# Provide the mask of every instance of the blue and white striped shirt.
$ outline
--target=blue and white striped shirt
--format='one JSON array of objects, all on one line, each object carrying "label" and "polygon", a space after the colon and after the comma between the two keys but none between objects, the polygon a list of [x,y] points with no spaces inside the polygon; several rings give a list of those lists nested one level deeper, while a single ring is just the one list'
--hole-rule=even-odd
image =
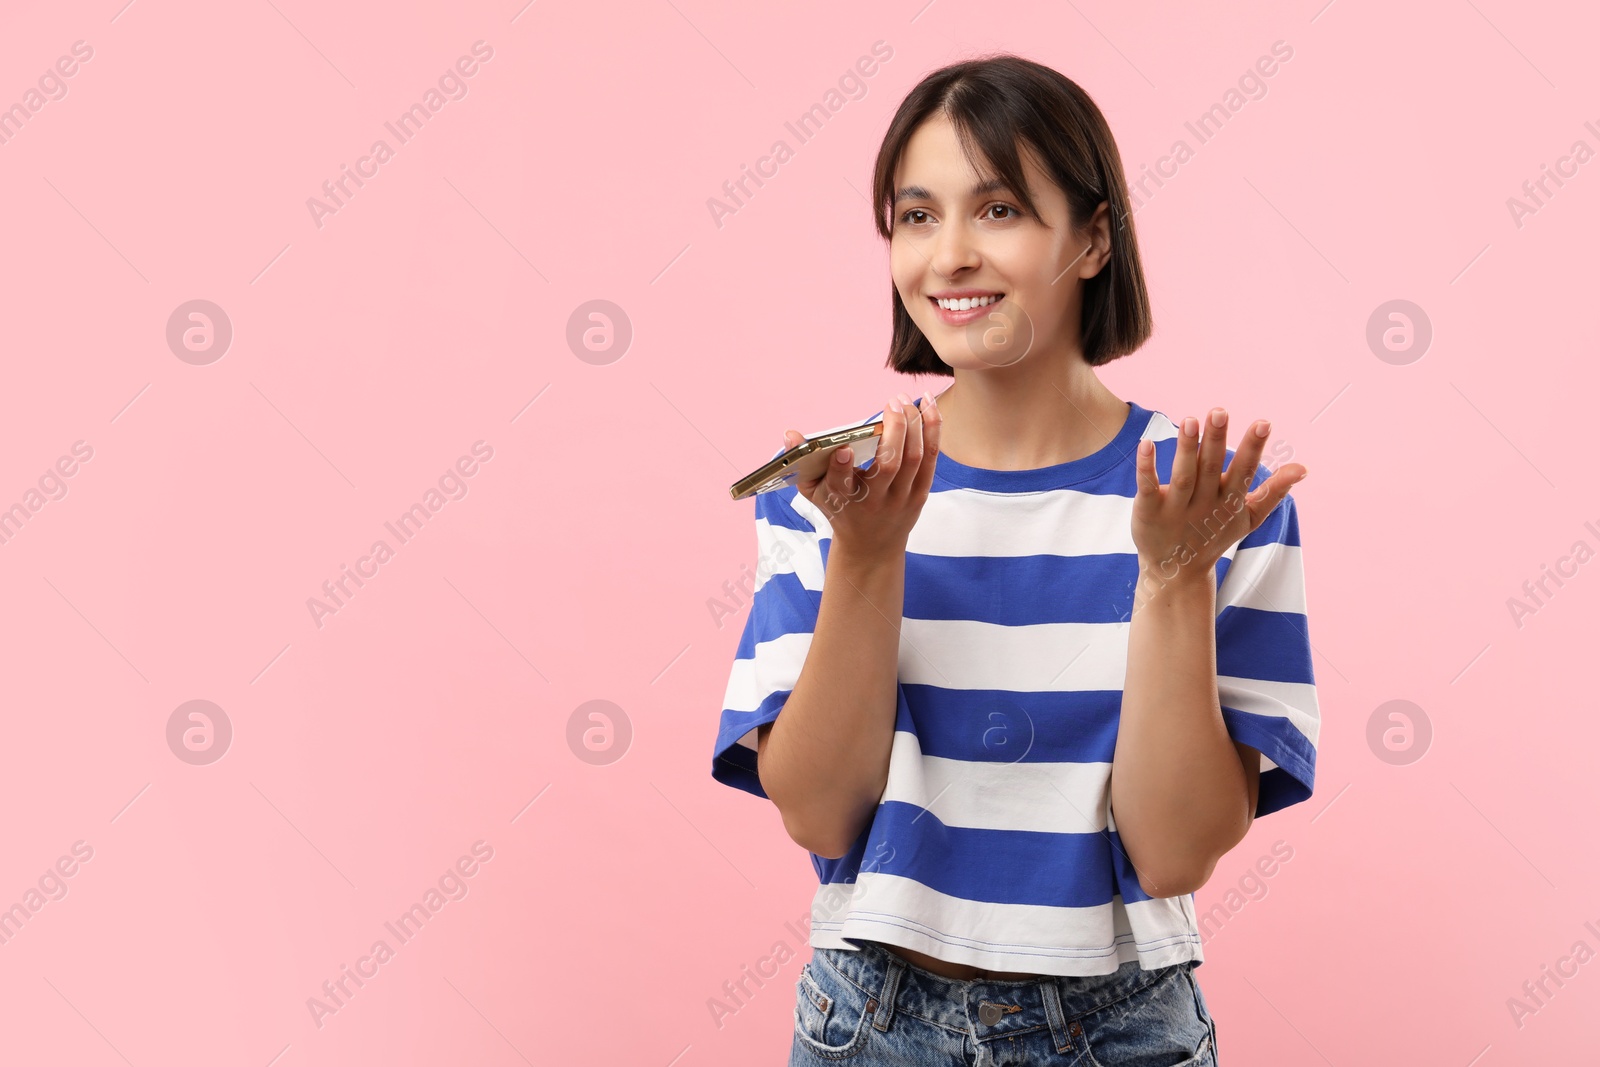
[{"label": "blue and white striped shirt", "polygon": [[[1204,958],[1192,895],[1151,899],[1122,849],[1110,807],[1110,774],[1119,721],[1138,556],[1130,533],[1138,441],[1151,438],[1162,484],[1169,480],[1179,430],[1165,415],[1130,402],[1130,416],[1112,441],[1089,456],[1045,468],[1006,471],[971,468],[939,454],[931,491],[907,542],[896,714],[887,785],[872,820],[844,858],[812,857],[820,882],[812,907],[811,946],[856,950],[851,938],[880,941],[988,970],[1064,975],[1103,975],[1136,958],[1146,970]],[[1257,529],[1228,549],[1217,565],[1216,656],[1221,711],[1230,737],[1262,752],[1257,817],[1307,799],[1312,793],[1319,726],[1295,501],[1287,496]],[[805,662],[817,618],[832,530],[826,514],[789,486],[754,498],[758,547],[757,583],[723,702],[712,767],[715,779],[765,798],[757,773],[755,729],[779,716]],[[1271,474],[1261,465],[1251,488]]]}]

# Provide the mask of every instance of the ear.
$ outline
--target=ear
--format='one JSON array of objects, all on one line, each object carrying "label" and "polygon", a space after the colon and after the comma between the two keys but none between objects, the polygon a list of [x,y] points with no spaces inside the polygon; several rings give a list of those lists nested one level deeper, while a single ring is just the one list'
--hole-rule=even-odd
[{"label": "ear", "polygon": [[1097,207],[1085,229],[1085,235],[1090,244],[1090,249],[1083,254],[1081,261],[1080,278],[1086,279],[1094,277],[1103,270],[1111,255],[1111,242],[1112,222],[1108,201],[1102,201]]}]

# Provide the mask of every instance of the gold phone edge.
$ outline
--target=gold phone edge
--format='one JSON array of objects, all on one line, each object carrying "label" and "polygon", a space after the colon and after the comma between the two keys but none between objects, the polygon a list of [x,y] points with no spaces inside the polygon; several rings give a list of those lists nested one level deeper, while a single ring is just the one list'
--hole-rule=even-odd
[{"label": "gold phone edge", "polygon": [[[804,450],[794,457],[796,462],[820,448],[833,448],[881,434],[882,421],[880,420],[839,432],[844,435],[838,441],[825,445],[819,440],[808,440],[795,448]],[[756,495],[756,489],[777,477],[782,468],[781,464],[764,474],[772,464],[780,460],[781,455],[730,486],[730,496],[735,501]]]}]

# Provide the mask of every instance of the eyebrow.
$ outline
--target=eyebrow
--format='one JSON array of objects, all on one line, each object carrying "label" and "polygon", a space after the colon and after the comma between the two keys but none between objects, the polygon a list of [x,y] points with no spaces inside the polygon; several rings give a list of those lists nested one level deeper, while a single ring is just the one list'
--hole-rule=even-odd
[{"label": "eyebrow", "polygon": [[[976,198],[998,191],[1010,191],[1009,185],[1001,179],[995,178],[980,182],[971,189],[968,197]],[[925,187],[913,185],[900,188],[895,195],[895,203],[910,199],[930,200],[935,199]]]}]

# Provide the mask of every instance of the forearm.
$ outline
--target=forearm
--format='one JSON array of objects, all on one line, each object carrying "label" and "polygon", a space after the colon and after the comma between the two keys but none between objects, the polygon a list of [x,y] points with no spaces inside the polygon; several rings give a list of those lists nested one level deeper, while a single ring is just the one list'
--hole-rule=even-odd
[{"label": "forearm", "polygon": [[886,783],[896,717],[900,628],[903,618],[905,559],[903,551],[888,559],[854,557],[836,543],[832,546],[811,646],[793,690],[761,746],[758,767],[763,787],[780,811],[791,838],[820,855],[835,858],[847,851],[874,813]]},{"label": "forearm", "polygon": [[1119,837],[1147,892],[1159,897],[1187,893],[1208,876],[1218,858],[1240,841],[1250,822],[1244,769],[1222,718],[1217,688],[1215,642],[1215,581],[1211,572],[1179,570],[1177,577],[1163,578],[1156,566],[1143,564],[1129,631],[1127,672],[1111,778],[1112,807]]}]

